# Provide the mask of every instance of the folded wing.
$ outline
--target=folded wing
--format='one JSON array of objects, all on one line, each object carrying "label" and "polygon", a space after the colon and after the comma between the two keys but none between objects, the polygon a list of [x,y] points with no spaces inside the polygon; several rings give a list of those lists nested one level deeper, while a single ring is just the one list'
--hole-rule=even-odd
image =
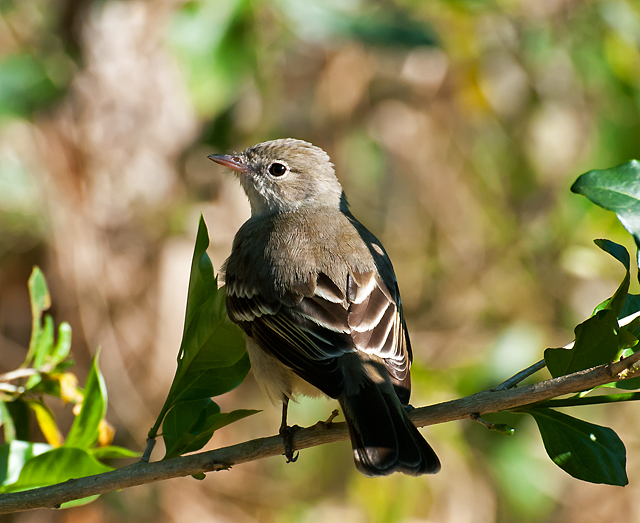
[{"label": "folded wing", "polygon": [[315,280],[296,285],[278,300],[268,300],[256,293],[233,282],[227,282],[227,309],[231,319],[239,324],[266,351],[299,374],[302,378],[332,397],[337,397],[344,391],[344,372],[339,363],[339,357],[347,353],[361,351],[381,359],[402,402],[408,403],[410,388],[410,350],[401,308],[376,271],[358,272],[352,271],[345,282],[335,282],[321,272]]}]

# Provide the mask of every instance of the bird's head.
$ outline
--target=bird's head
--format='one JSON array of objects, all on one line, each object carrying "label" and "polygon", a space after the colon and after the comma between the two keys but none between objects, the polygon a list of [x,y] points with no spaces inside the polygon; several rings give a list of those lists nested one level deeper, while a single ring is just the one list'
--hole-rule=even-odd
[{"label": "bird's head", "polygon": [[219,164],[232,169],[237,175],[249,199],[253,216],[294,211],[307,206],[329,207],[339,209],[341,201],[342,188],[335,175],[334,169],[329,157],[323,150],[305,141],[293,139],[280,139],[257,144],[238,154],[222,155],[211,155],[207,158]]}]

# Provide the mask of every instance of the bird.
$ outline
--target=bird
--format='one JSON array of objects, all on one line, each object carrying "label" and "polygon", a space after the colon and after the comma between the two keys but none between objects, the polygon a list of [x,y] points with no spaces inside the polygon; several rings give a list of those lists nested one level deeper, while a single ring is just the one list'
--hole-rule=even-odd
[{"label": "bird", "polygon": [[[349,430],[356,468],[368,477],[386,476],[396,471],[415,476],[440,471],[440,462],[436,454],[409,418],[410,404],[412,351],[394,269],[382,243],[353,216],[329,155],[322,149],[302,140],[286,138],[258,143],[240,153],[208,155],[209,159],[233,171],[245,192],[251,206],[251,216],[236,233],[230,255],[221,269],[226,291],[226,307],[229,318],[243,329],[247,339],[247,350],[256,381],[274,403],[282,402],[282,434],[287,431],[287,404],[299,394],[313,396],[322,394],[338,400]],[[291,462],[292,453],[289,446],[286,454]]]}]

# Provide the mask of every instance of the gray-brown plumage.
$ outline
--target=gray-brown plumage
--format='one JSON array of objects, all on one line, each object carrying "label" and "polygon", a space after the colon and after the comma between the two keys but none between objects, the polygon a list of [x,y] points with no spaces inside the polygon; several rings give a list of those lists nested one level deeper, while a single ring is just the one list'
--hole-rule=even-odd
[{"label": "gray-brown plumage", "polygon": [[329,158],[324,151],[304,141],[283,139],[258,144],[237,155],[210,155],[212,160],[235,171],[250,201],[252,216],[236,233],[231,254],[224,267],[228,314],[247,334],[247,347],[256,378],[272,400],[286,402],[297,392],[313,395],[316,389],[339,401],[349,428],[357,469],[369,476],[387,475],[397,470],[412,475],[437,472],[440,467],[439,459],[407,416],[411,384],[409,371],[412,354],[393,267],[380,242],[351,214]]}]

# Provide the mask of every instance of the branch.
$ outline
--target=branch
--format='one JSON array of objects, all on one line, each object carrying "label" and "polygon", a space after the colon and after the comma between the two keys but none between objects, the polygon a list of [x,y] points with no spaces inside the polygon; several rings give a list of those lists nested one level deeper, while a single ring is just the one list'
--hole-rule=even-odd
[{"label": "branch", "polygon": [[[77,479],[72,479],[63,483],[21,492],[0,495],[0,514],[39,508],[59,508],[62,503],[115,490],[172,478],[228,469],[236,465],[268,457],[284,454],[284,445],[281,436],[272,436],[253,440],[231,446],[162,461],[147,463],[142,461],[113,471]],[[410,414],[411,419],[419,427],[479,416],[485,414],[514,409],[564,395],[576,393],[602,385],[631,377],[640,359],[640,351],[629,357],[616,362],[530,385],[504,390],[487,390],[464,398],[415,409]],[[295,432],[292,447],[296,450],[349,439],[346,423],[319,422],[314,425]]]}]

